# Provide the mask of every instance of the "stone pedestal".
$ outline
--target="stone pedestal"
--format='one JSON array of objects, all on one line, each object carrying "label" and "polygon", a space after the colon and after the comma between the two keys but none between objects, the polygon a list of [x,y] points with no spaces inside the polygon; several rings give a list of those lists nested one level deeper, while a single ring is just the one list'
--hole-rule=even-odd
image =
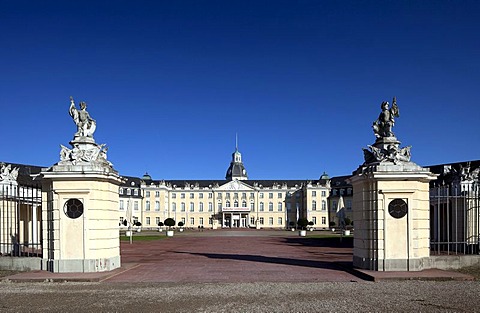
[{"label": "stone pedestal", "polygon": [[387,160],[361,166],[354,174],[350,181],[353,186],[353,218],[355,227],[353,264],[357,268],[380,271],[421,271],[427,263],[430,255],[429,244],[429,181],[437,177],[427,169],[419,166],[412,162],[401,162],[395,163]]},{"label": "stone pedestal", "polygon": [[42,183],[43,258],[43,268],[53,272],[95,272],[108,271],[120,267],[120,256],[118,222],[118,190],[121,180],[117,172],[110,168],[99,164],[92,163],[79,165],[56,165],[42,173],[43,177]]}]

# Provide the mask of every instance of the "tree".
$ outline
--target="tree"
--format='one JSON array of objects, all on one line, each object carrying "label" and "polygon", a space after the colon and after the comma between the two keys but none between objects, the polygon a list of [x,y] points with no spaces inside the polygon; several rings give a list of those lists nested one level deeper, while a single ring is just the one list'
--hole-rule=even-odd
[{"label": "tree", "polygon": [[164,223],[163,222],[159,222],[158,225],[160,227],[164,226]]},{"label": "tree", "polygon": [[308,220],[305,218],[299,218],[297,222],[298,227],[303,230],[305,229],[308,224]]},{"label": "tree", "polygon": [[164,225],[165,225],[169,227],[170,230],[171,228],[171,227],[175,226],[175,220],[171,218],[167,218],[166,220],[165,218]]},{"label": "tree", "polygon": [[179,223],[178,221],[178,226],[181,227],[185,226],[184,225],[184,224],[181,220]]}]

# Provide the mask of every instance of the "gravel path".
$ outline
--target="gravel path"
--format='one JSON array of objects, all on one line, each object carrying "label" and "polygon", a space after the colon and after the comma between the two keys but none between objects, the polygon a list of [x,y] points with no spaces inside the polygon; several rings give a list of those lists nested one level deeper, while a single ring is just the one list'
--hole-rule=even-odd
[{"label": "gravel path", "polygon": [[182,284],[176,283],[154,284],[138,283],[134,284],[116,283],[12,283],[4,282],[0,283],[0,312],[263,312],[476,312],[480,312],[478,297],[480,293],[480,282],[439,282],[405,281],[375,283],[365,282],[288,283],[230,283],[226,284],[190,283]]}]

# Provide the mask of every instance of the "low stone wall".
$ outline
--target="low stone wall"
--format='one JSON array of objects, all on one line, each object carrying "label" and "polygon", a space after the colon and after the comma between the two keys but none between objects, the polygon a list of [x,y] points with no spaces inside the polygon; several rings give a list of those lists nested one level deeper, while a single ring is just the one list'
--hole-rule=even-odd
[{"label": "low stone wall", "polygon": [[448,255],[444,256],[430,256],[429,261],[430,263],[428,267],[431,268],[435,268],[445,270],[459,269],[465,267],[473,266],[476,265],[480,266],[480,255]]},{"label": "low stone wall", "polygon": [[0,257],[0,270],[24,271],[41,270],[42,268],[42,259],[35,257]]}]

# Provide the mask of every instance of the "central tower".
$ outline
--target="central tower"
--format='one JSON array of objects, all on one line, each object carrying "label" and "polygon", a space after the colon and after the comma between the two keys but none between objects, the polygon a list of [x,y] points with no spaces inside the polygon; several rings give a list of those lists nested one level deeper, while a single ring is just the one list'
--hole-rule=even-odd
[{"label": "central tower", "polygon": [[238,136],[236,136],[235,151],[232,155],[232,160],[226,174],[226,179],[229,180],[247,180],[248,178],[247,172],[243,164],[241,154],[238,150]]}]

